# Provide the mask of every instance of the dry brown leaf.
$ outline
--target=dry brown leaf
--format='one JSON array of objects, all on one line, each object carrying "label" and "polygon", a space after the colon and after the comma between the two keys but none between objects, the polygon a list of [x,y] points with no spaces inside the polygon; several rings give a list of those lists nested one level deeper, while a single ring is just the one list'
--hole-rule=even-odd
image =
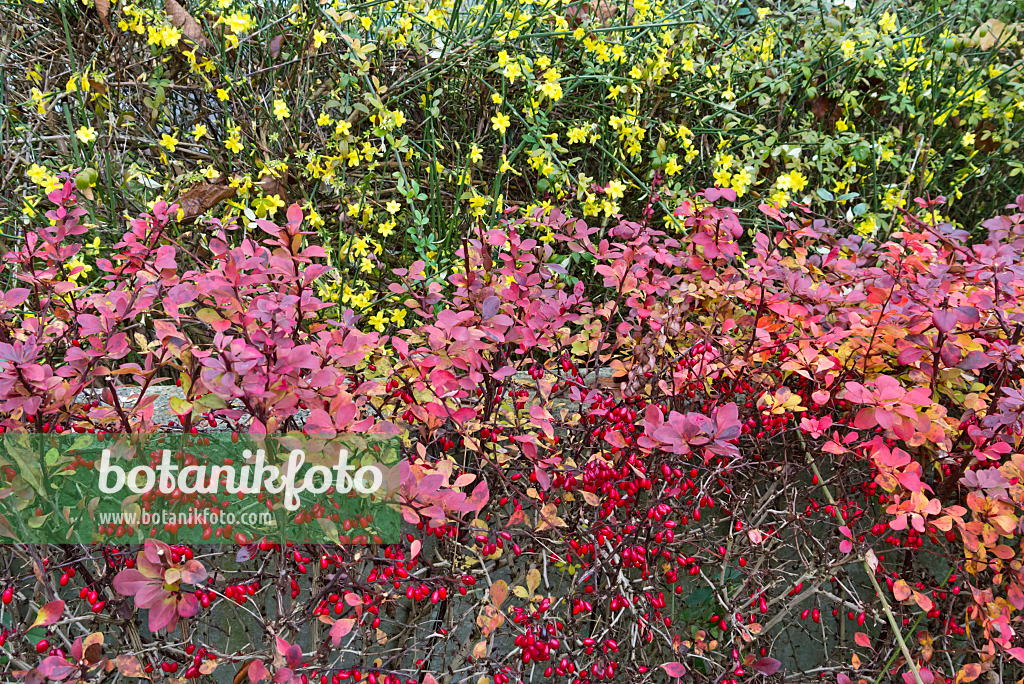
[{"label": "dry brown leaf", "polygon": [[1009,28],[1002,22],[996,19],[990,19],[977,27],[971,38],[972,42],[976,42],[981,50],[989,50],[998,43],[1003,43],[1008,34],[1007,28],[1012,29],[1012,24]]},{"label": "dry brown leaf", "polygon": [[282,48],[284,36],[283,34],[279,34],[270,39],[269,44],[269,52],[271,57],[276,59],[279,55]]},{"label": "dry brown leaf", "polygon": [[260,189],[266,195],[276,195],[288,205],[287,192],[288,173],[284,173],[279,177],[268,173],[263,175],[257,184]]},{"label": "dry brown leaf", "polygon": [[110,10],[110,0],[95,0],[95,7],[101,21],[109,33],[113,36],[114,34],[109,22],[108,18]]},{"label": "dry brown leaf", "polygon": [[608,21],[616,14],[617,7],[606,0],[592,0],[589,2],[580,2],[570,6],[566,12],[565,18],[573,28],[577,27],[584,23],[587,18],[593,16],[597,22],[603,26],[606,26]]},{"label": "dry brown leaf", "polygon": [[173,25],[181,29],[185,36],[200,46],[208,48],[212,47],[212,43],[205,37],[199,24],[177,0],[164,0],[164,6],[165,12],[169,17]]},{"label": "dry brown leaf", "polygon": [[237,671],[232,680],[232,684],[239,684],[246,680],[249,668],[254,661],[248,661]]},{"label": "dry brown leaf", "polygon": [[236,189],[226,182],[217,184],[203,182],[196,185],[178,198],[177,203],[183,212],[182,222],[192,221],[222,201],[234,197],[236,193]]}]

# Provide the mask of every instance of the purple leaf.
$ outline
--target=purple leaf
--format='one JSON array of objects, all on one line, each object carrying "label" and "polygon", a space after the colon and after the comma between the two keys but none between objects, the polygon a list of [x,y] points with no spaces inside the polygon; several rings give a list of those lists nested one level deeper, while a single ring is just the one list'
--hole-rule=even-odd
[{"label": "purple leaf", "polygon": [[937,310],[933,312],[932,320],[935,326],[940,332],[947,333],[953,329],[956,325],[958,320],[958,316],[956,311],[946,310]]},{"label": "purple leaf", "polygon": [[754,670],[766,675],[772,675],[780,669],[782,663],[778,660],[770,657],[763,657],[754,662],[752,666]]}]

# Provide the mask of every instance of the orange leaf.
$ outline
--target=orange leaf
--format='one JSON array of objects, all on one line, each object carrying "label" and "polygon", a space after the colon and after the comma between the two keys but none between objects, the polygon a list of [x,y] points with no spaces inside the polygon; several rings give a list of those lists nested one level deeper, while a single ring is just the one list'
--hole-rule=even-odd
[{"label": "orange leaf", "polygon": [[131,655],[120,655],[115,658],[115,663],[120,674],[127,677],[150,679],[150,677],[146,674],[142,665],[136,657]]},{"label": "orange leaf", "polygon": [[869,636],[865,633],[861,632],[857,632],[855,635],[855,641],[858,645],[869,649],[871,645]]},{"label": "orange leaf", "polygon": [[894,597],[901,602],[910,598],[912,591],[906,581],[901,579],[894,582],[893,591]]},{"label": "orange leaf", "polygon": [[507,596],[508,594],[508,585],[504,580],[500,580],[491,585],[490,590],[490,597],[495,607],[499,608]]},{"label": "orange leaf", "polygon": [[957,684],[975,681],[981,674],[982,670],[981,665],[977,663],[971,663],[962,667],[957,674],[956,679]]}]

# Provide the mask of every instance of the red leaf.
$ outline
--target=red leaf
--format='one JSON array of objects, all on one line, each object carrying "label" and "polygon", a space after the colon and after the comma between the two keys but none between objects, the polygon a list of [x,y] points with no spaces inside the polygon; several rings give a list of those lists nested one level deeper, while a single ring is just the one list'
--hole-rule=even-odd
[{"label": "red leaf", "polygon": [[42,606],[39,611],[35,620],[30,627],[30,629],[40,626],[48,626],[53,624],[60,618],[64,611],[65,607],[65,602],[60,600],[56,600]]},{"label": "red leaf", "polygon": [[754,670],[766,675],[771,675],[777,672],[781,668],[781,663],[779,660],[769,657],[763,657],[754,662],[752,666]]}]

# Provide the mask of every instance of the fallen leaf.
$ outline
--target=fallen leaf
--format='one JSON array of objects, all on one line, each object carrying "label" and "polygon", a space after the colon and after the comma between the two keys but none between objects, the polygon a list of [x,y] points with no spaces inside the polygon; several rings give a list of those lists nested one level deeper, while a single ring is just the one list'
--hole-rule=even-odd
[{"label": "fallen leaf", "polygon": [[1005,29],[1009,28],[1003,22],[993,18],[988,20],[976,28],[971,37],[971,42],[976,42],[981,50],[989,50],[997,44],[1004,43],[1010,32]]},{"label": "fallen leaf", "polygon": [[250,667],[253,661],[249,661],[242,665],[239,669],[234,676],[232,680],[232,684],[239,684],[246,679],[249,667]]},{"label": "fallen leaf", "polygon": [[164,8],[165,12],[169,17],[173,25],[181,30],[185,36],[197,44],[203,47],[208,48],[212,47],[212,43],[205,37],[199,24],[177,0],[164,0]]},{"label": "fallen leaf", "polygon": [[226,182],[216,184],[203,182],[194,186],[178,198],[176,202],[183,213],[181,222],[190,222],[224,200],[234,197],[236,193],[236,189]]},{"label": "fallen leaf", "polygon": [[280,54],[283,42],[284,36],[283,34],[278,34],[269,40],[269,53],[271,57],[276,59]]},{"label": "fallen leaf", "polygon": [[95,6],[100,19],[107,31],[113,36],[114,34],[109,22],[110,2],[109,0],[95,0]]}]

